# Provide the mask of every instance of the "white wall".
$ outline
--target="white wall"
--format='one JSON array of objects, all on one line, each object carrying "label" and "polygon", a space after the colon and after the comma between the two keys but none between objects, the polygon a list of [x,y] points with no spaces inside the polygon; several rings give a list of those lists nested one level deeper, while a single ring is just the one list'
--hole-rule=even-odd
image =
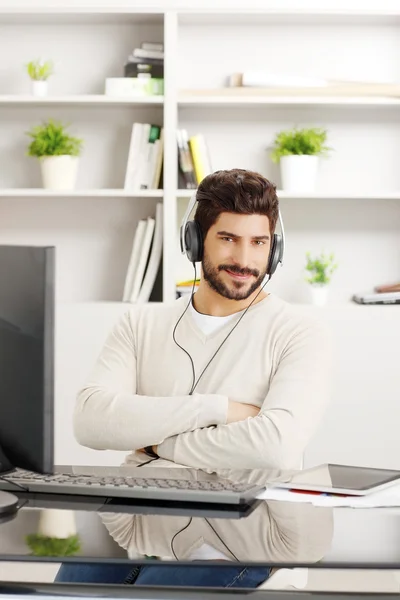
[{"label": "white wall", "polygon": [[72,416],[76,397],[79,390],[85,383],[109,332],[117,320],[127,309],[124,303],[62,303],[57,306],[56,315],[56,344],[55,394],[56,398],[55,407],[55,464],[60,465],[74,464],[79,465],[120,465],[123,461],[126,453],[120,452],[106,452],[90,450],[79,445],[74,439],[72,427]]}]

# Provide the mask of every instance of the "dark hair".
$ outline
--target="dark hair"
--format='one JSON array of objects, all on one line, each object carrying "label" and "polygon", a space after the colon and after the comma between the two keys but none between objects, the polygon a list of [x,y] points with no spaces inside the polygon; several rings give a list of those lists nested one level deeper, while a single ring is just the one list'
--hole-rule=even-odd
[{"label": "dark hair", "polygon": [[214,225],[221,213],[226,212],[241,214],[255,214],[266,215],[269,220],[271,234],[274,233],[279,213],[279,204],[275,185],[258,173],[243,169],[233,169],[229,170],[219,170],[205,177],[199,185],[196,196],[198,203],[194,218],[200,226],[204,240],[210,227]]}]

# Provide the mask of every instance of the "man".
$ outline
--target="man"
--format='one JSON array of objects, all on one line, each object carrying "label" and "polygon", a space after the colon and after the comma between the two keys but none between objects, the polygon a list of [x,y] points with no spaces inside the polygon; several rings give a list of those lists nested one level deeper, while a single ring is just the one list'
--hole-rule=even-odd
[{"label": "man", "polygon": [[109,336],[94,368],[91,378],[79,394],[74,417],[75,436],[81,445],[103,450],[136,451],[126,462],[139,464],[147,459],[141,449],[153,447],[159,457],[182,465],[204,468],[262,468],[293,469],[301,467],[303,453],[321,418],[330,393],[330,344],[326,329],[318,322],[299,313],[287,303],[261,288],[266,274],[272,238],[278,218],[278,200],[275,187],[259,174],[238,169],[219,171],[206,177],[198,187],[195,220],[201,230],[204,248],[201,281],[188,310],[186,297],[169,304],[134,306],[123,316]]},{"label": "man", "polygon": [[264,282],[270,268],[271,244],[279,214],[278,200],[275,186],[259,174],[239,169],[215,172],[204,179],[197,190],[197,208],[194,219],[200,236],[202,276],[198,290],[189,304],[186,297],[169,304],[131,307],[111,332],[97,361],[90,379],[78,396],[74,419],[75,436],[80,444],[96,449],[134,451],[125,462],[136,465],[152,460],[159,466],[176,464],[207,469],[300,469],[304,451],[321,418],[330,394],[330,342],[326,329],[318,322],[299,313],[286,302],[265,291]]}]

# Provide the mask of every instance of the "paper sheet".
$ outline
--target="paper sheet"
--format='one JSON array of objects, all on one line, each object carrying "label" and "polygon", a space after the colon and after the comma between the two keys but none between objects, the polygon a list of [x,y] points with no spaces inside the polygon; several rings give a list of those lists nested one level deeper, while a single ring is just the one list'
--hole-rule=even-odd
[{"label": "paper sheet", "polygon": [[400,507],[400,485],[397,484],[379,492],[371,493],[366,496],[350,496],[346,497],[340,496],[317,494],[298,493],[287,489],[277,488],[269,488],[263,491],[257,498],[267,500],[276,500],[284,502],[290,502],[311,503],[316,506],[335,507],[367,508],[390,507]]}]

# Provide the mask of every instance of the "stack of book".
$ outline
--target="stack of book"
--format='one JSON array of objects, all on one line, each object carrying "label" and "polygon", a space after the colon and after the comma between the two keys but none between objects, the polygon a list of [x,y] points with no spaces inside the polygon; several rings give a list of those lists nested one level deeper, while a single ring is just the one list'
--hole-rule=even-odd
[{"label": "stack of book", "polygon": [[157,203],[155,217],[150,217],[139,220],[134,234],[131,253],[124,286],[123,295],[123,302],[127,302],[141,304],[149,301],[153,291],[161,266],[163,239],[163,208],[162,203]]},{"label": "stack of book", "polygon": [[176,296],[178,297],[190,295],[192,293],[192,289],[195,293],[199,285],[200,281],[200,279],[196,279],[195,285],[193,290],[193,279],[191,280],[187,280],[178,282],[176,285]]},{"label": "stack of book", "polygon": [[177,129],[178,158],[179,172],[179,187],[185,189],[196,189],[198,185],[206,175],[210,174],[212,170],[209,151],[204,135],[198,134],[189,137],[186,129]]},{"label": "stack of book", "polygon": [[124,184],[124,189],[133,191],[144,189],[158,189],[160,186],[163,161],[163,128],[157,125],[145,123],[139,123],[135,122],[132,127],[131,137]]},{"label": "stack of book", "polygon": [[395,284],[375,286],[374,291],[369,293],[363,294],[355,294],[352,298],[354,302],[361,304],[400,304],[400,283]]},{"label": "stack of book", "polygon": [[152,93],[157,94],[163,94],[164,74],[164,49],[162,43],[154,42],[143,42],[140,47],[134,48],[127,61],[124,66],[124,76],[127,77],[147,80],[148,83],[151,87]]}]

